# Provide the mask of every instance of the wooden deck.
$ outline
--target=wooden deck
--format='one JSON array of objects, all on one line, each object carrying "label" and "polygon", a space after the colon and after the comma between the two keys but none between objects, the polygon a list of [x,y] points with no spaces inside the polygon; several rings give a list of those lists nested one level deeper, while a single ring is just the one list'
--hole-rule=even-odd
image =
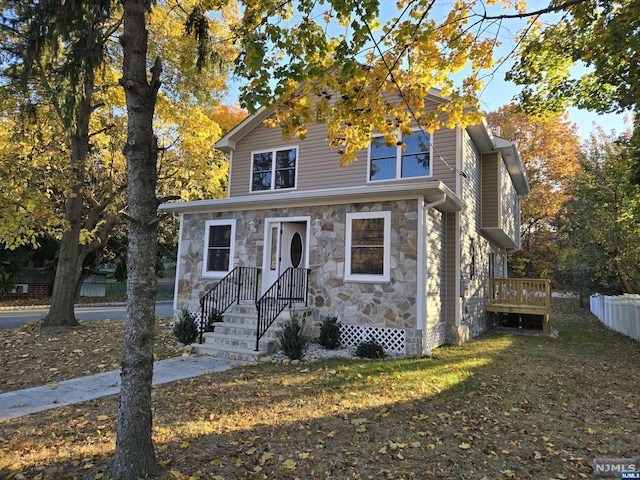
[{"label": "wooden deck", "polygon": [[547,279],[499,278],[490,278],[489,285],[490,296],[486,311],[496,313],[510,313],[534,315],[542,315],[542,323],[543,333],[549,333],[549,328],[551,305],[551,282]]}]

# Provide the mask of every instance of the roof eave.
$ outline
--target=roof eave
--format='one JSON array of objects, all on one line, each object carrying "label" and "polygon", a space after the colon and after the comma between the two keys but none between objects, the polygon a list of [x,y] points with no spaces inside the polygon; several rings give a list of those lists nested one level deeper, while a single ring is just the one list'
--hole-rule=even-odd
[{"label": "roof eave", "polygon": [[506,167],[513,181],[514,186],[519,195],[525,196],[530,193],[530,188],[527,180],[523,162],[516,144],[509,140],[499,137],[493,135],[488,125],[487,121],[483,118],[482,122],[477,125],[467,127],[467,131],[471,137],[472,140],[481,153],[496,151],[500,151]]},{"label": "roof eave", "polygon": [[159,205],[160,210],[175,213],[194,213],[217,212],[249,210],[289,207],[298,207],[337,204],[406,199],[417,198],[423,195],[429,203],[438,200],[445,194],[445,202],[437,207],[440,211],[461,211],[463,203],[443,182],[437,181],[401,183],[390,185],[371,185],[323,190],[256,193],[247,196],[185,202],[167,203]]},{"label": "roof eave", "polygon": [[272,114],[273,110],[262,106],[255,114],[251,115],[246,118],[221,138],[214,144],[214,148],[222,151],[228,153],[235,150],[237,142],[245,136],[265,120]]},{"label": "roof eave", "polygon": [[510,175],[513,180],[515,188],[519,195],[527,196],[530,192],[530,187],[527,180],[524,165],[517,146],[514,142],[498,137],[493,138],[495,148],[501,152],[503,160]]}]

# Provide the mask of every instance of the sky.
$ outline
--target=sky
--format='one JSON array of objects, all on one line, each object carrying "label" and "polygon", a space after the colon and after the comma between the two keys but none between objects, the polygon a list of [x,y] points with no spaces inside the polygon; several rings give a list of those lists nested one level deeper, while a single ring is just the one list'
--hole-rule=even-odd
[{"label": "sky", "polygon": [[[569,120],[575,123],[578,128],[578,135],[585,140],[589,138],[590,134],[599,126],[607,133],[615,130],[616,133],[621,133],[631,128],[631,116],[628,114],[599,114],[575,108],[568,109],[569,115]],[[504,75],[509,68],[505,65],[486,86],[479,99],[481,107],[484,112],[491,112],[510,102],[520,91],[521,87],[511,82],[504,80]]]},{"label": "sky", "polygon": [[[575,108],[569,108],[569,119],[577,125],[579,136],[586,140],[597,126],[601,127],[608,133],[613,130],[620,134],[631,127],[631,116],[627,114],[612,114],[602,115]],[[520,91],[521,87],[504,79],[505,74],[513,63],[507,60],[496,72],[491,81],[487,81],[484,89],[479,99],[482,110],[488,113],[496,110],[502,106],[511,102]],[[484,34],[497,36],[501,44],[495,53],[494,58],[507,57],[514,47],[516,34],[526,26],[526,20],[514,19],[509,19],[493,27],[489,26]],[[487,5],[485,0],[478,0],[476,11],[485,10],[489,15],[510,14],[516,13],[513,9],[503,9],[501,5]],[[443,19],[449,12],[452,0],[437,0],[433,9],[432,16],[437,20]],[[390,19],[399,15],[394,2],[386,0],[381,0],[381,20]],[[527,11],[532,11],[548,5],[549,1],[533,0],[527,0]],[[546,21],[554,21],[558,16],[548,14],[543,17]]]},{"label": "sky", "polygon": [[[631,116],[627,114],[607,114],[603,115],[574,108],[569,108],[569,119],[577,125],[579,136],[586,140],[597,127],[602,127],[607,134],[613,130],[620,134],[631,127]],[[494,111],[506,104],[512,102],[515,96],[521,91],[521,87],[504,79],[506,73],[514,62],[507,59],[497,71],[491,80],[486,82],[485,88],[479,99],[481,107],[484,112]],[[492,30],[490,26],[484,33],[497,36],[501,44],[495,53],[494,58],[507,57],[513,51],[515,44],[514,39],[518,32],[526,27],[526,20],[510,19],[502,22]],[[499,5],[486,5],[484,0],[480,0],[477,9],[486,9],[488,14],[494,15],[515,13],[514,9],[504,9]],[[434,9],[434,18],[443,18],[448,12],[451,2],[447,0],[441,0]],[[381,0],[382,7],[381,16],[388,18],[398,15],[392,3]],[[528,0],[527,5],[527,12],[549,5],[545,0],[544,4],[539,0]],[[543,17],[547,21],[552,21],[559,17],[549,14]]]},{"label": "sky", "polygon": [[[608,133],[614,130],[618,133],[622,133],[631,127],[631,116],[628,114],[599,114],[575,108],[568,109],[569,115],[569,120],[575,123],[578,128],[578,133],[580,137],[586,140],[589,136],[598,126],[603,128]],[[498,74],[492,81],[487,84],[479,100],[481,107],[484,112],[491,112],[510,102],[520,91],[520,87],[511,82],[504,80],[504,71],[502,74]]]},{"label": "sky", "polygon": [[[485,81],[485,87],[479,99],[481,108],[486,113],[494,111],[506,104],[510,103],[519,92],[521,87],[504,79],[506,73],[509,69],[513,62],[507,59],[497,70],[489,81]],[[613,131],[621,133],[631,128],[631,116],[627,114],[613,114],[601,115],[572,107],[569,111],[569,120],[577,124],[579,136],[586,140],[589,136],[598,126],[603,128],[606,133]],[[526,26],[526,20],[516,19],[509,19],[499,23],[489,24],[483,23],[482,34],[486,36],[496,36],[501,44],[495,53],[494,58],[507,57],[514,48],[516,34]],[[399,16],[395,1],[389,0],[380,0],[381,9],[380,14],[380,21],[382,25],[393,18]],[[449,12],[453,0],[437,0],[429,16],[437,21],[444,19]],[[499,5],[486,5],[486,0],[477,0],[477,11],[484,10],[490,15],[494,15],[516,13],[513,9],[504,9]],[[548,2],[542,4],[540,0],[527,0],[528,11],[546,6]],[[328,30],[331,35],[348,34],[348,28],[329,26]],[[553,15],[547,15],[543,17],[548,21],[554,21]],[[316,22],[322,14],[320,9]],[[382,31],[378,30],[374,35]]]}]

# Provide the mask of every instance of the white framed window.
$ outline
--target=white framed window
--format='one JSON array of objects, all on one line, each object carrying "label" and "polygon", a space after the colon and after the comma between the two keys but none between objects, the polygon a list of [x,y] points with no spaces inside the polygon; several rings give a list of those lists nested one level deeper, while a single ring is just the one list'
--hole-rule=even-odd
[{"label": "white framed window", "polygon": [[256,152],[252,152],[251,187],[251,192],[285,189],[292,189],[296,187],[297,160],[298,152],[298,147],[289,147],[280,149]]},{"label": "white framed window", "polygon": [[236,223],[236,219],[228,219],[224,220],[210,220],[205,223],[204,255],[202,276],[224,276],[232,269],[234,256],[235,233]]},{"label": "white framed window", "polygon": [[345,280],[349,281],[372,282],[388,282],[390,278],[391,211],[383,211],[381,212],[367,212],[347,213],[346,218]]},{"label": "white framed window", "polygon": [[428,177],[432,175],[431,161],[432,155],[432,135],[421,130],[414,130],[412,134],[398,139],[398,144],[390,146],[386,145],[382,136],[374,136],[370,142],[368,169],[369,170],[368,181],[376,181],[420,177]]}]

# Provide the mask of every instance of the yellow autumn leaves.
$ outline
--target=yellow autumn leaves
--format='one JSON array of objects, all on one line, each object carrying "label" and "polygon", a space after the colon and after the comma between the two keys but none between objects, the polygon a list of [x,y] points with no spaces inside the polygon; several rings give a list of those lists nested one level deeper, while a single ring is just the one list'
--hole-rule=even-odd
[{"label": "yellow autumn leaves", "polygon": [[[373,132],[384,135],[389,144],[399,134],[418,127],[430,132],[445,127],[452,128],[476,124],[482,119],[477,97],[484,85],[481,75],[494,67],[494,50],[499,44],[497,37],[474,9],[476,3],[463,0],[457,0],[446,12],[430,3],[397,1],[397,15],[379,28],[380,18],[373,9],[356,9],[347,16],[342,11],[324,12],[319,21],[331,25],[336,22],[335,29],[304,29],[304,40],[276,42],[276,50],[281,49],[286,60],[288,51],[294,58],[305,58],[304,64],[292,61],[291,70],[282,64],[270,75],[254,75],[245,94],[250,106],[258,91],[263,92],[267,83],[277,82],[278,97],[270,98],[276,111],[272,121],[281,126],[285,139],[294,136],[304,138],[308,123],[327,123],[329,144],[337,151],[340,165],[345,165],[355,160],[357,153],[367,147]],[[524,1],[490,1],[519,12],[525,7]],[[437,108],[432,111],[425,110],[425,98],[433,93],[439,99]],[[301,11],[312,11],[309,2],[302,2]],[[309,16],[304,16],[303,21],[310,22]]]}]

